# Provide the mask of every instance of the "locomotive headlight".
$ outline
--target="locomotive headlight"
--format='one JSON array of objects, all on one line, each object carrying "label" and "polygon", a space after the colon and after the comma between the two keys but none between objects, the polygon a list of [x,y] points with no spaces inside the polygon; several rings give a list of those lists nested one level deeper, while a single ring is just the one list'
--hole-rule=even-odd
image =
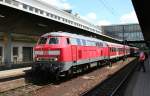
[{"label": "locomotive headlight", "polygon": [[36,58],[37,61],[39,61],[39,58]]},{"label": "locomotive headlight", "polygon": [[51,57],[49,60],[50,62],[53,61],[58,61],[58,57]]},{"label": "locomotive headlight", "polygon": [[60,55],[60,51],[58,50],[51,50],[47,52],[49,53],[47,54],[52,55]]},{"label": "locomotive headlight", "polygon": [[58,59],[56,56],[54,59],[53,57],[53,61],[57,61]]},{"label": "locomotive headlight", "polygon": [[34,61],[39,61],[39,58],[34,58]]}]

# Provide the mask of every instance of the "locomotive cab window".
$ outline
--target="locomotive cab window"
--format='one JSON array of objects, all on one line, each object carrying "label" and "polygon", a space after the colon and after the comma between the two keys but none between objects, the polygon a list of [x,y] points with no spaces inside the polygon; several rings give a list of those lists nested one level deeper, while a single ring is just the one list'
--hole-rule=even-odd
[{"label": "locomotive cab window", "polygon": [[43,37],[42,36],[39,40],[38,44],[46,44],[47,40],[47,38]]},{"label": "locomotive cab window", "polygon": [[57,37],[53,37],[49,39],[49,44],[58,44],[59,43],[59,39]]}]

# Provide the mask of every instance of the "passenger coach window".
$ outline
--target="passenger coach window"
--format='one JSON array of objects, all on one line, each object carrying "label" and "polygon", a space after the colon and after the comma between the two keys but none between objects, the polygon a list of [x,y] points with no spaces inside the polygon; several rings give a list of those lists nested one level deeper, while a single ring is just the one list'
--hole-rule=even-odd
[{"label": "passenger coach window", "polygon": [[58,44],[59,42],[58,38],[50,38],[49,40],[49,44]]},{"label": "passenger coach window", "polygon": [[103,47],[103,43],[101,42],[100,41],[100,46]]},{"label": "passenger coach window", "polygon": [[39,44],[46,44],[47,40],[47,38],[43,37],[41,37],[38,43]]},{"label": "passenger coach window", "polygon": [[70,44],[70,41],[68,37],[67,40],[67,44]]},{"label": "passenger coach window", "polygon": [[84,40],[82,40],[83,45],[86,45],[86,41]]},{"label": "passenger coach window", "polygon": [[100,42],[96,42],[96,46],[101,47],[103,47],[103,44]]},{"label": "passenger coach window", "polygon": [[91,44],[91,46],[96,46],[96,42],[92,41],[90,42]]},{"label": "passenger coach window", "polygon": [[77,40],[77,44],[80,45],[81,45],[81,43],[80,39],[75,39]]},{"label": "passenger coach window", "polygon": [[75,38],[71,38],[69,39],[71,44],[73,45],[77,45],[77,42]]}]

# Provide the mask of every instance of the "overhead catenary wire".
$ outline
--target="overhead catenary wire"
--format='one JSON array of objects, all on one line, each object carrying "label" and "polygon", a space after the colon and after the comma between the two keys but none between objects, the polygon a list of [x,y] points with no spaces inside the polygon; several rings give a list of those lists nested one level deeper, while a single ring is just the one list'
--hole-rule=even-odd
[{"label": "overhead catenary wire", "polygon": [[105,0],[98,0],[106,9],[108,11],[114,16],[115,16],[119,15],[117,11],[112,7],[111,8],[110,4],[107,4],[109,3]]}]

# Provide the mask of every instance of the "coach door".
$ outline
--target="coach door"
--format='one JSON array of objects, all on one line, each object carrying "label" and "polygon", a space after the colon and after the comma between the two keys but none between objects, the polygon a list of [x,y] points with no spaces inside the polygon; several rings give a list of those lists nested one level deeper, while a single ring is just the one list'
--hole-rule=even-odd
[{"label": "coach door", "polygon": [[74,46],[71,47],[72,55],[72,59],[74,62],[77,61],[77,46],[72,45]]},{"label": "coach door", "polygon": [[116,48],[116,56],[119,57],[119,48]]}]

